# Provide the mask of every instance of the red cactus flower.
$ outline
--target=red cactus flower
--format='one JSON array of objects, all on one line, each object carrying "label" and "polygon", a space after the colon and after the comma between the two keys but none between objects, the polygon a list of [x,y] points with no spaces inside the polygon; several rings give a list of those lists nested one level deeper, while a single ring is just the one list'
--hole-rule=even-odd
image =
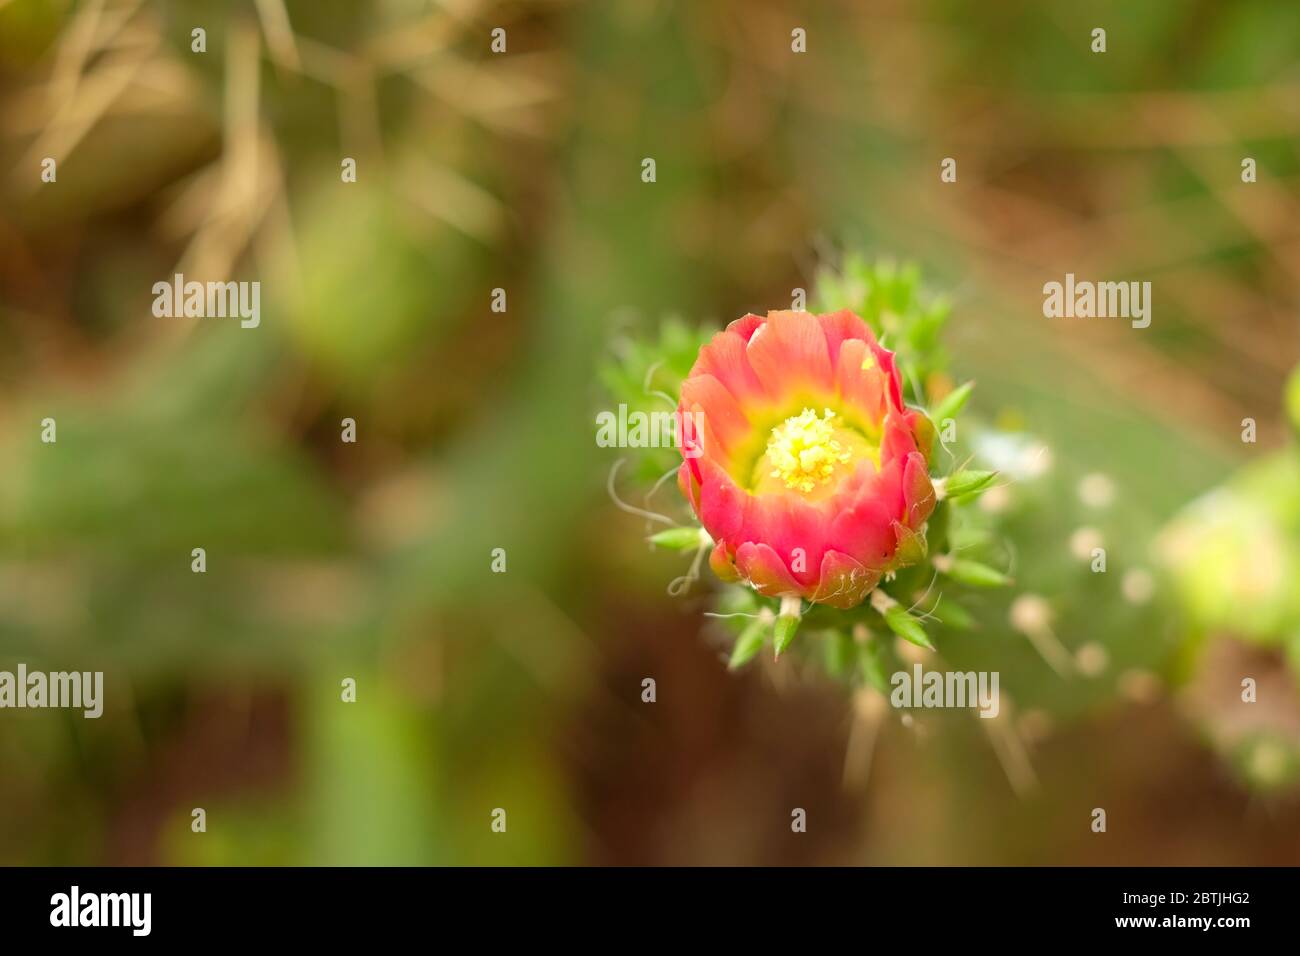
[{"label": "red cactus flower", "polygon": [[864,320],[848,310],[820,315],[785,311],[743,316],[705,344],[682,387],[678,410],[684,460],[678,475],[680,487],[715,544],[709,563],[722,579],[746,581],[765,596],[796,596],[842,609],[859,605],[885,574],[919,557],[922,529],[937,500],[927,469],[934,428],[922,413],[905,408],[894,354],[878,344]]}]

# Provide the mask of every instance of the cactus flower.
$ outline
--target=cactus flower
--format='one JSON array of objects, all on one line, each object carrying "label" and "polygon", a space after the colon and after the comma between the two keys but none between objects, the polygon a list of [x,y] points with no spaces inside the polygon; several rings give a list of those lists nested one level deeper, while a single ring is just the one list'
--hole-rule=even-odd
[{"label": "cactus flower", "polygon": [[927,467],[934,431],[925,414],[905,407],[894,354],[880,345],[864,321],[848,310],[820,315],[786,311],[738,318],[703,347],[682,386],[678,410],[684,458],[678,474],[680,487],[715,544],[709,561],[716,574],[729,581],[743,580],[768,597],[796,597],[839,608],[858,606],[884,576],[924,554],[924,526],[937,500]]}]

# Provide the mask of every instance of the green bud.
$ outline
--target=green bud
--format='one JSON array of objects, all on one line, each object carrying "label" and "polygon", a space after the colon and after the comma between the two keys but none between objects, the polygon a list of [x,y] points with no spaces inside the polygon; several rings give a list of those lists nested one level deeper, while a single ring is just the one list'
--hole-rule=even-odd
[{"label": "green bud", "polygon": [[702,527],[677,527],[658,532],[650,537],[648,541],[657,546],[681,551],[694,550],[712,542]]},{"label": "green bud", "polygon": [[955,389],[945,396],[932,411],[932,419],[942,426],[943,420],[955,417],[965,405],[973,390],[975,382],[971,381],[964,384]]},{"label": "green bud", "polygon": [[950,598],[944,598],[934,607],[933,614],[944,626],[959,630],[971,630],[977,625],[973,616],[962,606]]},{"label": "green bud", "polygon": [[942,486],[940,497],[956,501],[973,498],[987,489],[999,474],[995,471],[961,470],[941,480]]}]

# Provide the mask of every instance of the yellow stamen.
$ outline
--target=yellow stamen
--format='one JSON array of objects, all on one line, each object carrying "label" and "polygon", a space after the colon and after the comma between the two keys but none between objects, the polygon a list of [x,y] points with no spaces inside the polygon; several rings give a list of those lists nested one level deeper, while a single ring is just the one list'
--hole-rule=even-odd
[{"label": "yellow stamen", "polygon": [[806,408],[803,412],[790,418],[773,429],[767,444],[767,459],[773,468],[769,476],[781,479],[788,488],[807,493],[831,478],[837,465],[848,461],[853,455],[834,438],[833,412],[826,408],[821,419],[813,409]]}]

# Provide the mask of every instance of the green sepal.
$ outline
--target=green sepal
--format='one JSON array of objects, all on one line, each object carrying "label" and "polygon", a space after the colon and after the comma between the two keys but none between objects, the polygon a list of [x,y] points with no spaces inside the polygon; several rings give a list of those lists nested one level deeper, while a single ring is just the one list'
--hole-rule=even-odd
[{"label": "green sepal", "polygon": [[777,618],[774,630],[774,648],[775,658],[779,659],[781,655],[788,647],[795,637],[802,619],[796,616],[782,615]]},{"label": "green sepal", "polygon": [[927,543],[925,535],[909,528],[898,521],[894,521],[893,528],[898,542],[895,559],[899,567],[908,567],[919,563],[927,557]]},{"label": "green sepal", "polygon": [[1010,577],[993,568],[975,561],[960,559],[954,559],[951,564],[943,573],[952,580],[974,587],[989,588],[1004,587],[1012,583]]},{"label": "green sepal", "polygon": [[934,646],[919,621],[914,617],[901,605],[895,604],[884,612],[883,617],[890,630],[898,636],[916,645],[929,650],[934,650]]}]

